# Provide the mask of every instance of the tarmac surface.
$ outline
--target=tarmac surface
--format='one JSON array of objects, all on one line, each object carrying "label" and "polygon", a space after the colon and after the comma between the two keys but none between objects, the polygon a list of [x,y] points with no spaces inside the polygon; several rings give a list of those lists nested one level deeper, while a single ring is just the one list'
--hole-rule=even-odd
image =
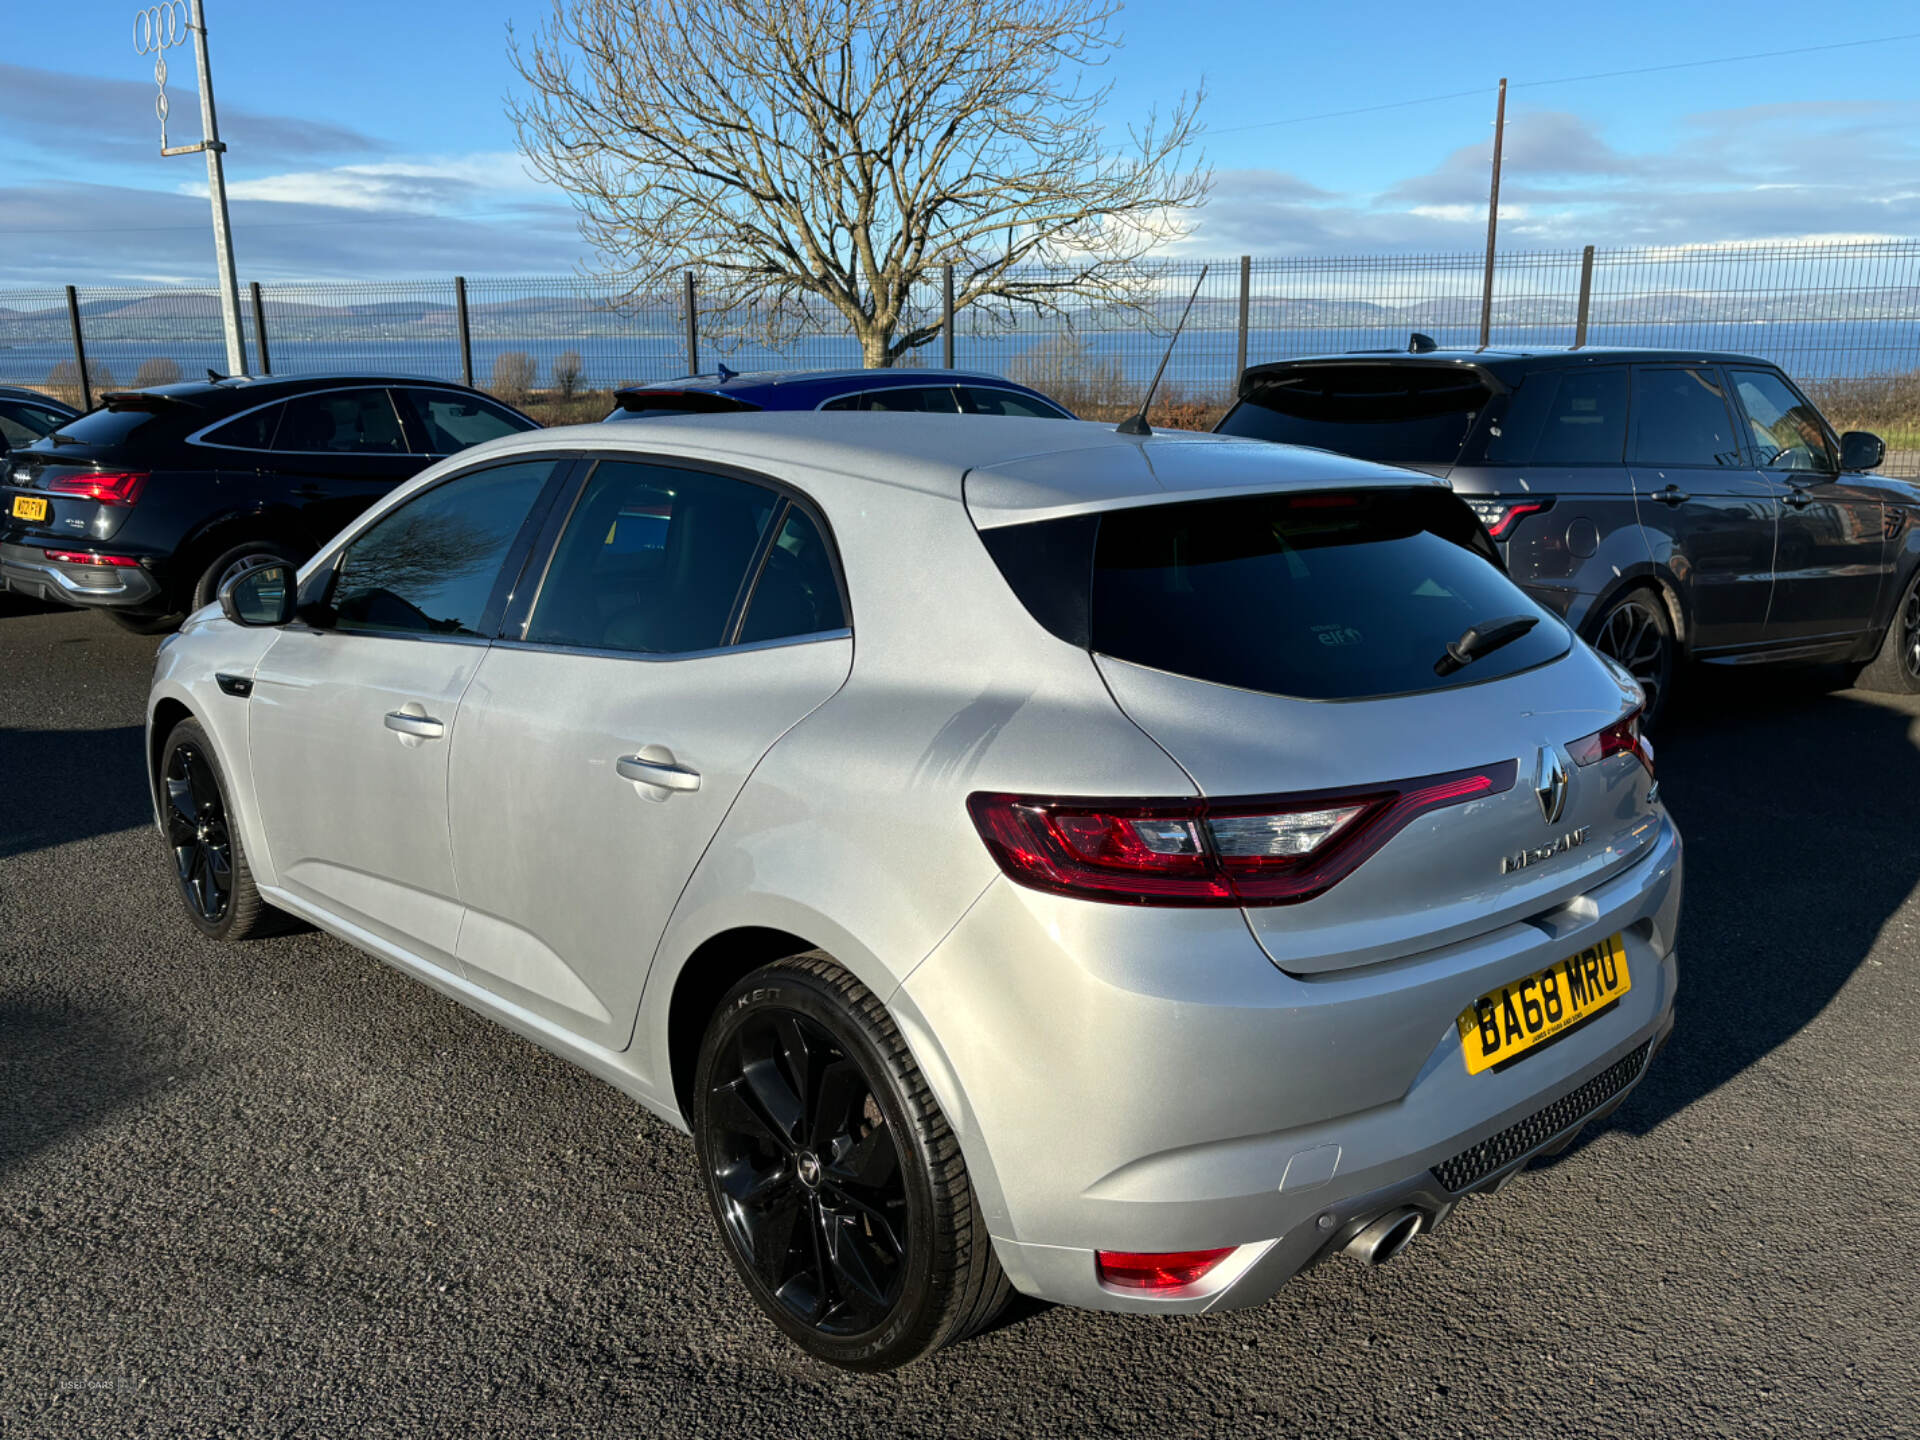
[{"label": "tarmac surface", "polygon": [[1372,1273],[1338,1262],[1307,1273],[1264,1308],[1220,1317],[1158,1320],[1088,1314],[1022,1302],[990,1333],[891,1377],[847,1376],[805,1360],[753,1310],[721,1256],[698,1190],[690,1144],[613,1090],[330,937],[311,930],[233,948],[202,940],[185,919],[143,795],[140,727],[153,647],[96,617],[0,601],[0,1437],[709,1435],[1920,1436],[1920,704],[1766,676],[1702,684],[1659,742],[1661,782],[1688,844],[1678,1030],[1629,1103],[1578,1145]]}]

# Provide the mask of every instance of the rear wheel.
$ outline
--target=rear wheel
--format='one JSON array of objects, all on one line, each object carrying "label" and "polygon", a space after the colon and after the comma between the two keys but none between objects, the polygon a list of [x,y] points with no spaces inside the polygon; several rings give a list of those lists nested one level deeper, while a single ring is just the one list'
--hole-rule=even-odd
[{"label": "rear wheel", "polygon": [[160,795],[166,839],[174,864],[180,896],[191,920],[205,935],[222,940],[243,940],[265,931],[272,914],[255,886],[239,834],[231,824],[228,788],[204,729],[194,719],[181,720],[169,734],[162,752]]},{"label": "rear wheel", "polygon": [[978,1330],[1001,1308],[1011,1290],[995,1258],[957,1143],[893,1021],[875,996],[822,952],[811,952],[760,969],[735,986],[719,1007],[702,1043],[690,1117],[708,1194],[728,1255],[754,1299],[784,1332],[815,1358],[849,1368],[880,1371],[907,1363]]},{"label": "rear wheel", "polygon": [[1858,683],[1865,689],[1898,694],[1920,694],[1920,574],[1909,583],[1890,622],[1879,651],[1861,674]]},{"label": "rear wheel", "polygon": [[1650,728],[1662,714],[1671,686],[1677,660],[1672,624],[1662,597],[1645,588],[1631,591],[1609,605],[1594,629],[1592,646],[1627,669],[1644,691],[1643,724]]}]

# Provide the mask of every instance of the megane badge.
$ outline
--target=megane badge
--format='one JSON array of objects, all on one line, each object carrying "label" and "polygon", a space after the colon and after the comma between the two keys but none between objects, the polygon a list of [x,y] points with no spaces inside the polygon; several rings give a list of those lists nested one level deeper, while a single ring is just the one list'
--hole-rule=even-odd
[{"label": "megane badge", "polygon": [[1565,808],[1568,786],[1568,775],[1558,747],[1540,747],[1538,754],[1535,786],[1537,798],[1546,823],[1554,825],[1561,817]]}]

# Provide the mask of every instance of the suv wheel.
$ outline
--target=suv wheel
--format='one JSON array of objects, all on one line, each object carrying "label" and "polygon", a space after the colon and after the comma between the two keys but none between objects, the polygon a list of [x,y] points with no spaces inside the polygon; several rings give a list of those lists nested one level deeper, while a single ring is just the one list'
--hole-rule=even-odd
[{"label": "suv wheel", "polygon": [[1594,627],[1592,642],[1594,648],[1629,671],[1645,692],[1643,724],[1650,728],[1659,720],[1670,690],[1677,659],[1672,626],[1664,601],[1650,589],[1635,589],[1611,604]]},{"label": "suv wheel", "polygon": [[272,914],[254,884],[240,836],[230,823],[229,792],[206,733],[196,720],[186,719],[176,724],[163,746],[159,785],[166,840],[173,859],[181,898],[194,925],[211,938],[238,941],[263,932]]},{"label": "suv wheel", "polygon": [[730,1258],[755,1301],[784,1332],[815,1358],[852,1369],[894,1369],[978,1330],[1000,1310],[1011,1290],[997,1262],[956,1141],[893,1021],[877,997],[822,952],[809,952],[759,969],[735,986],[718,1008],[701,1045],[692,1099],[692,1126],[710,1204]]},{"label": "suv wheel", "polygon": [[1878,653],[1860,675],[1858,683],[1865,689],[1898,694],[1920,694],[1920,575],[1916,575],[1906,589],[1885,633]]},{"label": "suv wheel", "polygon": [[277,563],[298,564],[298,558],[291,550],[275,542],[255,539],[233,547],[216,557],[197,580],[194,590],[191,609],[198,609],[217,600],[221,589],[232,579],[262,565]]}]

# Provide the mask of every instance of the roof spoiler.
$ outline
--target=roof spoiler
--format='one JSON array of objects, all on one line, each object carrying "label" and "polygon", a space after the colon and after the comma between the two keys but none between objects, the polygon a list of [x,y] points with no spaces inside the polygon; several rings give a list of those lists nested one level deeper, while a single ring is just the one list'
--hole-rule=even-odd
[{"label": "roof spoiler", "polygon": [[102,393],[99,397],[101,405],[110,411],[124,412],[139,411],[158,413],[172,407],[199,409],[197,405],[180,397],[152,391],[138,390],[117,390]]},{"label": "roof spoiler", "polygon": [[690,414],[734,413],[755,410],[760,407],[733,397],[696,389],[633,387],[614,391],[614,399],[622,410],[638,413],[654,410],[674,410]]}]

